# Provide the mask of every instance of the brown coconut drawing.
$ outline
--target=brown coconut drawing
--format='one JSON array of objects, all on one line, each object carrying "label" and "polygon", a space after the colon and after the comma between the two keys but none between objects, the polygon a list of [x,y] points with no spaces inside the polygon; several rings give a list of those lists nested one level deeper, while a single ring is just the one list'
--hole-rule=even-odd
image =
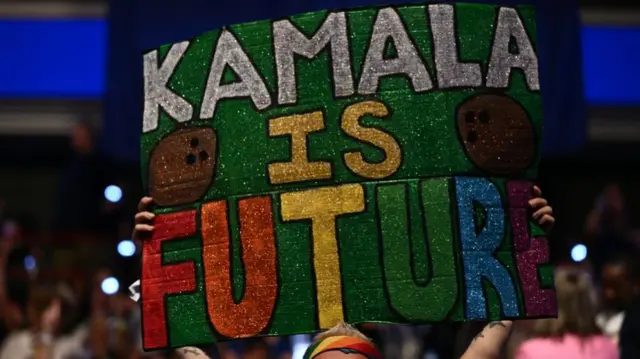
[{"label": "brown coconut drawing", "polygon": [[534,162],[536,151],[536,138],[532,123],[525,108],[515,100],[505,95],[487,94],[470,97],[457,109],[457,128],[466,153],[472,162],[482,170],[492,175],[511,175],[516,174],[530,166]]},{"label": "brown coconut drawing", "polygon": [[197,201],[205,194],[213,182],[216,158],[216,134],[212,128],[188,128],[178,130],[159,141],[151,153],[149,165],[149,192],[157,204],[164,207],[191,203]]}]

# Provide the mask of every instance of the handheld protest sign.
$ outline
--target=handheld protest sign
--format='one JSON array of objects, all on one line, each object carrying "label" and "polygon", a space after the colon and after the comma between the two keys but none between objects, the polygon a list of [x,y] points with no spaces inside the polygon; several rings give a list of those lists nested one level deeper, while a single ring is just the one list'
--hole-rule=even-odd
[{"label": "handheld protest sign", "polygon": [[362,8],[346,11],[309,13],[278,20],[247,23],[213,31],[184,42],[167,45],[144,54],[145,96],[142,142],[142,175],[157,204],[154,236],[143,245],[141,288],[144,348],[149,349],[193,345],[244,337],[309,333],[331,327],[339,321],[404,323],[546,317],[555,315],[556,307],[545,236],[532,221],[528,207],[538,163],[542,120],[533,8],[462,4],[410,5]]}]

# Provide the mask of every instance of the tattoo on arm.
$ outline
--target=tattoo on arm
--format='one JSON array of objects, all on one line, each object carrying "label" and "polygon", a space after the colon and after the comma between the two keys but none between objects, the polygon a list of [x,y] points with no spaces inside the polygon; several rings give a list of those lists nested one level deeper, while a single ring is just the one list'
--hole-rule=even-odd
[{"label": "tattoo on arm", "polygon": [[194,356],[199,356],[200,354],[197,350],[190,348],[185,348],[181,351],[183,351],[183,354],[190,354]]},{"label": "tattoo on arm", "polygon": [[495,322],[490,322],[485,328],[474,337],[472,341],[474,342],[479,339],[484,337],[483,331],[487,328],[493,328],[497,326],[505,328],[507,328],[505,324],[500,321],[493,321]]},{"label": "tattoo on arm", "polygon": [[479,332],[473,339],[472,342],[474,342],[480,338],[483,338],[484,336],[482,332],[483,331]]}]

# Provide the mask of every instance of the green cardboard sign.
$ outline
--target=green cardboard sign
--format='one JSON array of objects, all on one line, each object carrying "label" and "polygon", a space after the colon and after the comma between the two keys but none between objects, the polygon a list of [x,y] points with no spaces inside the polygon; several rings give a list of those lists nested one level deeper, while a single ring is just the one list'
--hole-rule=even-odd
[{"label": "green cardboard sign", "polygon": [[143,244],[141,290],[144,347],[148,349],[193,345],[244,337],[308,333],[331,327],[339,321],[404,323],[546,317],[555,315],[556,307],[546,241],[527,213],[538,164],[542,118],[533,8],[462,4],[408,5],[314,12],[276,20],[247,23],[212,31],[187,41],[163,46],[144,54],[145,96],[142,142],[142,170],[145,183],[157,203],[154,236]]}]

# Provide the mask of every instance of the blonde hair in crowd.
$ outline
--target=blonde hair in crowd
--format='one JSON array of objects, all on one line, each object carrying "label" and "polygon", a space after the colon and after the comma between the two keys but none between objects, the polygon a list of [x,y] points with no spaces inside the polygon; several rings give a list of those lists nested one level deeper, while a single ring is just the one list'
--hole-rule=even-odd
[{"label": "blonde hair in crowd", "polygon": [[314,344],[331,337],[342,336],[357,338],[367,342],[373,346],[375,346],[373,342],[367,337],[355,328],[349,324],[342,322],[340,322],[333,327],[317,335],[314,339],[312,344]]},{"label": "blonde hair in crowd", "polygon": [[601,333],[595,321],[597,312],[597,308],[591,276],[587,273],[582,271],[571,269],[562,269],[555,272],[555,287],[557,295],[558,307],[558,319],[541,319],[536,321],[533,327],[533,335],[536,337],[561,337],[566,334],[573,334],[584,338]]}]

